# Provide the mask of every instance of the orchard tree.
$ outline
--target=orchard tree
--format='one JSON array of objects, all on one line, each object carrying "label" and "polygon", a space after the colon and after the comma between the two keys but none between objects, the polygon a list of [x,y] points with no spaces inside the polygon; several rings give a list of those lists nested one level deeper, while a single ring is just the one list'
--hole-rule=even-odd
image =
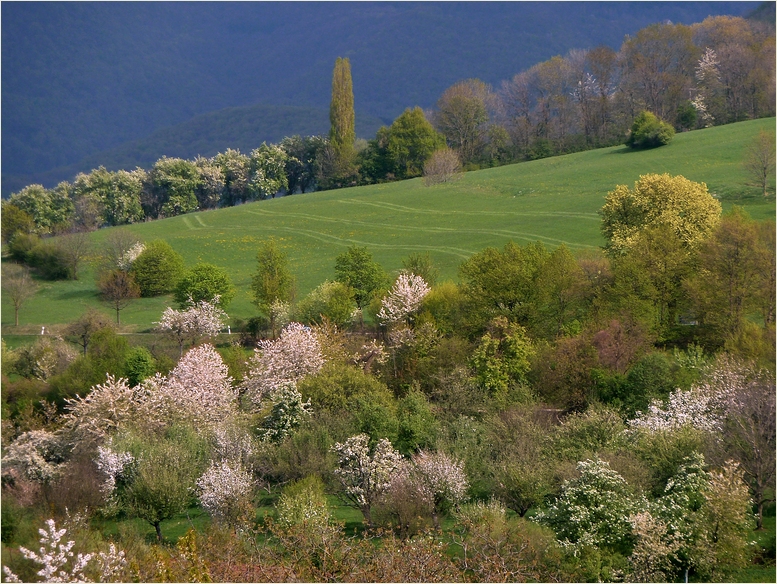
[{"label": "orchard tree", "polygon": [[111,326],[108,317],[102,313],[92,308],[85,312],[74,322],[68,325],[65,332],[66,336],[72,337],[76,340],[74,342],[82,347],[84,356],[86,356],[88,348],[93,336],[99,331],[103,329]]},{"label": "orchard tree", "polygon": [[433,152],[425,163],[423,173],[425,186],[430,186],[455,180],[462,176],[461,161],[459,155],[452,149],[445,147]]},{"label": "orchard tree", "polygon": [[109,303],[116,312],[116,324],[120,325],[120,311],[127,307],[136,299],[140,297],[140,289],[131,273],[120,270],[112,270],[102,274],[98,281],[97,286],[104,300]]},{"label": "orchard tree", "polygon": [[384,326],[404,322],[410,320],[413,314],[418,311],[424,298],[428,293],[430,289],[422,277],[412,273],[402,272],[398,277],[389,292],[383,299],[377,317]]},{"label": "orchard tree", "polygon": [[187,308],[190,304],[202,301],[213,302],[214,298],[218,297],[218,307],[225,310],[235,295],[235,289],[226,271],[218,266],[206,263],[198,263],[184,273],[176,286],[174,296],[181,309]]},{"label": "orchard tree", "polygon": [[689,248],[695,248],[712,233],[720,220],[721,204],[709,194],[706,184],[693,182],[682,176],[647,174],[640,176],[632,191],[625,185],[619,185],[607,195],[604,205],[600,211],[602,218],[601,231],[607,241],[605,249],[613,256],[623,253],[633,245],[635,239],[645,227],[663,224],[670,226],[681,242]]},{"label": "orchard tree", "polygon": [[276,335],[276,311],[272,309],[278,302],[289,304],[293,300],[295,293],[295,280],[288,267],[288,260],[286,254],[281,251],[274,239],[271,238],[263,242],[257,255],[257,271],[253,274],[251,286],[255,304],[261,313],[269,318],[273,339]]},{"label": "orchard tree", "polygon": [[537,513],[536,520],[551,527],[556,533],[558,538],[563,544],[578,548],[589,546],[608,548],[617,551],[628,547],[628,539],[631,533],[629,518],[639,510],[639,504],[621,475],[611,469],[609,463],[598,459],[581,461],[577,466],[580,476],[564,482],[559,499],[545,511]]},{"label": "orchard tree", "polygon": [[296,307],[295,312],[300,321],[306,324],[322,324],[325,319],[336,326],[341,328],[345,327],[351,322],[356,306],[353,289],[340,282],[325,281],[303,298]]},{"label": "orchard tree", "polygon": [[343,486],[345,499],[352,505],[361,511],[368,526],[372,526],[371,508],[390,487],[392,477],[405,463],[401,454],[395,450],[388,439],[380,439],[372,450],[369,447],[369,435],[361,434],[349,438],[343,443],[336,443],[331,449],[338,457],[338,468],[334,471]]},{"label": "orchard tree", "polygon": [[197,302],[191,301],[187,303],[188,308],[179,311],[169,307],[165,309],[160,320],[157,324],[157,329],[173,336],[178,343],[181,355],[183,355],[183,345],[187,340],[195,344],[200,337],[215,337],[224,326],[224,321],[228,315],[218,307],[218,296],[210,302],[203,300]]},{"label": "orchard tree", "polygon": [[209,467],[197,481],[197,494],[202,507],[215,519],[225,524],[236,528],[250,524],[254,509],[252,504],[254,483],[250,473],[238,462],[225,460],[211,462]]},{"label": "orchard tree", "polygon": [[3,264],[2,284],[2,288],[4,292],[9,297],[14,308],[14,312],[15,326],[19,327],[19,312],[27,300],[36,294],[38,287],[36,283],[32,278],[27,268],[14,264]]},{"label": "orchard tree", "polygon": [[467,495],[468,483],[463,462],[458,461],[441,452],[428,452],[422,450],[412,457],[412,466],[411,475],[423,491],[427,492],[433,504],[433,518],[435,527],[439,529],[439,516],[447,513],[465,500]]},{"label": "orchard tree", "polygon": [[261,407],[261,403],[266,395],[290,383],[296,383],[308,375],[318,372],[325,363],[321,345],[317,337],[311,329],[298,323],[291,323],[282,330],[278,340],[261,340],[249,363],[250,369],[244,381],[244,387],[255,407]]},{"label": "orchard tree", "polygon": [[387,276],[382,266],[373,260],[372,256],[366,247],[354,246],[349,247],[347,251],[337,256],[335,263],[335,280],[351,287],[354,291],[354,295],[358,308],[362,309],[368,305],[374,294],[386,285]]},{"label": "orchard tree", "polygon": [[113,452],[130,454],[131,458],[125,457],[132,469],[122,473],[120,479],[115,481],[114,495],[122,508],[130,515],[143,519],[155,528],[158,541],[162,542],[161,522],[182,512],[195,502],[196,480],[202,476],[207,460],[207,444],[192,428],[178,426],[169,428],[163,436],[129,434],[114,440]]}]

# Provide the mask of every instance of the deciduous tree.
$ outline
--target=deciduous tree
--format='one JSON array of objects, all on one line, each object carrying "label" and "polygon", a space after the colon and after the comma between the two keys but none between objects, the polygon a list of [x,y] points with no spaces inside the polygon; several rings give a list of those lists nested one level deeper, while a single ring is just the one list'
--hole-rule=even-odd
[{"label": "deciduous tree", "polygon": [[682,176],[647,174],[641,176],[632,189],[625,185],[618,185],[615,190],[608,193],[600,213],[602,220],[601,230],[608,242],[605,248],[612,255],[620,254],[633,245],[634,240],[644,227],[653,225],[664,224],[672,228],[682,243],[690,248],[697,247],[713,230],[720,220],[721,204],[709,194],[706,184],[693,182]]},{"label": "deciduous tree", "polygon": [[764,197],[767,196],[769,186],[773,184],[775,173],[775,135],[761,130],[754,140],[747,147],[743,164],[744,168],[748,175],[752,185],[756,186],[761,190]]},{"label": "deciduous tree", "polygon": [[38,286],[32,278],[27,268],[14,264],[3,264],[2,289],[9,297],[14,308],[14,312],[15,326],[19,327],[19,312],[26,301],[37,293]]},{"label": "deciduous tree", "polygon": [[136,299],[140,297],[140,289],[131,273],[120,270],[113,270],[104,273],[100,276],[97,286],[104,300],[108,302],[116,312],[116,323],[120,325],[120,311],[127,307]]},{"label": "deciduous tree", "polygon": [[218,297],[218,307],[225,310],[235,295],[235,289],[226,271],[218,266],[206,263],[198,263],[183,274],[175,289],[175,299],[181,308],[185,309],[193,303],[202,301],[213,302],[214,298]]},{"label": "deciduous tree", "polygon": [[275,312],[271,308],[278,302],[289,303],[293,300],[295,292],[295,280],[289,269],[287,256],[279,248],[275,240],[271,238],[263,242],[257,256],[257,271],[253,274],[251,288],[255,304],[262,314],[269,317],[273,338],[276,334]]}]

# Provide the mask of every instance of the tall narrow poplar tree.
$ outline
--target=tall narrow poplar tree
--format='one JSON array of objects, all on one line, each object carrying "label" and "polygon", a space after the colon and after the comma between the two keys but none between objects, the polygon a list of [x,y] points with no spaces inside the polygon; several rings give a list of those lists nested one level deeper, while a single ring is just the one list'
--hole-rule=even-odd
[{"label": "tall narrow poplar tree", "polygon": [[330,142],[330,159],[325,170],[325,184],[333,183],[327,186],[346,186],[350,178],[355,172],[353,166],[355,134],[355,118],[353,90],[349,58],[338,58],[334,66],[332,85],[332,96],[330,108],[330,117],[331,127],[329,136]]}]

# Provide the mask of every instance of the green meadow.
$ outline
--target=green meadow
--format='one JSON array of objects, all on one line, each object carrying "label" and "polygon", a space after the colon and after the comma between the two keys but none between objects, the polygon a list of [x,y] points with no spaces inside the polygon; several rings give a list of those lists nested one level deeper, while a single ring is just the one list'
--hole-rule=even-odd
[{"label": "green meadow", "polygon": [[[624,145],[467,173],[456,182],[426,188],[421,179],[285,197],[124,227],[145,241],[165,239],[184,257],[187,266],[206,261],[227,269],[239,291],[228,311],[232,319],[246,319],[256,314],[248,290],[260,242],[273,236],[287,254],[297,281],[298,299],[325,280],[334,278],[334,258],[351,245],[365,246],[389,272],[396,272],[410,253],[429,251],[443,278],[456,280],[459,263],[487,246],[502,246],[511,240],[521,244],[539,240],[551,248],[563,244],[576,251],[594,250],[602,245],[598,212],[607,193],[618,184],[632,185],[645,173],[667,173],[706,183],[710,192],[722,201],[724,211],[740,204],[756,219],[775,218],[775,197],[762,198],[757,188],[747,185],[748,177],[741,165],[747,146],[760,130],[774,131],[774,117],[678,134],[668,146],[646,151],[630,151]],[[36,334],[42,326],[54,326],[76,319],[88,306],[101,306],[107,312],[111,311],[97,296],[92,267],[84,269],[80,281],[40,282],[40,292],[22,308],[18,331],[13,325],[13,310],[7,299],[2,300],[3,334]],[[149,330],[172,299],[164,297],[138,300],[121,313],[124,332]],[[109,229],[91,234],[97,250]]]}]

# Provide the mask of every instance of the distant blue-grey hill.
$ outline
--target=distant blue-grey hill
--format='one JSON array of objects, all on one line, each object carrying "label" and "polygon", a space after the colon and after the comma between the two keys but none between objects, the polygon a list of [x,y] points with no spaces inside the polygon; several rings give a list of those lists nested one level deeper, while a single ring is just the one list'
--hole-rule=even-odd
[{"label": "distant blue-grey hill", "polygon": [[[330,96],[332,66],[337,55],[351,58],[359,135],[370,138],[379,122],[388,123],[407,106],[431,107],[444,89],[460,79],[475,77],[494,84],[554,55],[603,44],[617,48],[625,36],[651,23],[669,20],[690,24],[716,14],[744,15],[759,6],[758,2],[491,2],[423,3],[341,2],[3,2],[2,15],[2,189],[4,195],[34,181],[49,185],[109,160],[121,160],[124,166],[144,165],[164,154],[181,157],[185,137],[172,127],[209,112],[262,104],[256,144],[302,131],[306,124],[279,124],[285,110],[270,111],[268,106],[295,106],[326,111]],[[221,130],[212,139],[204,124],[191,140],[203,155],[217,143],[240,147],[242,135]],[[239,127],[223,118],[225,128]]]}]

